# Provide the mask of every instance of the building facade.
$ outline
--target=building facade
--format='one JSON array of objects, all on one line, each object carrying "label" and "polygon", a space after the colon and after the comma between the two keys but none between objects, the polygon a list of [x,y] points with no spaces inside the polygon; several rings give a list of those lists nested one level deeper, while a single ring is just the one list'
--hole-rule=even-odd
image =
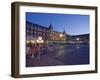
[{"label": "building facade", "polygon": [[87,34],[83,34],[81,35],[77,35],[71,36],[70,42],[71,41],[74,43],[89,43],[89,36],[91,35]]},{"label": "building facade", "polygon": [[37,24],[32,23],[27,21],[26,24],[26,40],[35,40],[39,37],[43,37],[41,38],[45,41],[43,42],[66,42],[66,32],[64,31],[65,32],[60,32],[53,30],[53,28],[51,24],[50,23],[49,27],[45,27]]}]

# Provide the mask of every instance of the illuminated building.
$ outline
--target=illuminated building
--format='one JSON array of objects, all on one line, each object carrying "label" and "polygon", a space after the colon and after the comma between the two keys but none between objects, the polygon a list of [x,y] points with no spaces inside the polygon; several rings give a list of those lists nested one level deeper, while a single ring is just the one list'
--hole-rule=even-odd
[{"label": "illuminated building", "polygon": [[36,40],[38,37],[42,37],[42,39],[46,42],[66,42],[66,34],[65,29],[63,32],[59,32],[54,30],[53,29],[52,25],[50,23],[49,27],[42,26],[34,23],[31,23],[27,21],[26,24],[26,39],[29,40],[34,40],[32,39]]}]

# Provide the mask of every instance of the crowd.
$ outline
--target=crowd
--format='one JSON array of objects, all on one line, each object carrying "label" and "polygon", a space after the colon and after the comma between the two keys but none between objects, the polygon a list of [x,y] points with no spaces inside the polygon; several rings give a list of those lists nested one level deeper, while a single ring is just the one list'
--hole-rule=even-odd
[{"label": "crowd", "polygon": [[45,44],[41,43],[43,44],[37,44],[39,43],[35,44],[28,43],[27,45],[26,43],[26,57],[28,58],[32,57],[30,58],[38,57],[36,56],[41,55],[52,52],[54,50],[54,46],[52,45]]}]

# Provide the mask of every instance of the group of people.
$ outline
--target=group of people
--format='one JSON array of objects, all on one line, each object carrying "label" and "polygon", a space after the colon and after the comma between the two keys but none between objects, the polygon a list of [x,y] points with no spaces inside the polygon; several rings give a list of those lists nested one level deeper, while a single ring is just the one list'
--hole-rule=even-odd
[{"label": "group of people", "polygon": [[33,44],[30,43],[26,44],[26,56],[27,58],[32,57],[32,58],[36,57],[41,54],[45,54],[47,50],[47,45],[45,44],[40,44],[42,45],[38,44]]}]

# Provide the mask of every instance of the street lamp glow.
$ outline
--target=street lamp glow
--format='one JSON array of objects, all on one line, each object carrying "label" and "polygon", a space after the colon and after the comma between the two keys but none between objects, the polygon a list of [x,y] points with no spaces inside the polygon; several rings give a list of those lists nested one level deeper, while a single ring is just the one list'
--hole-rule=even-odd
[{"label": "street lamp glow", "polygon": [[45,41],[41,40],[41,44],[42,43]]},{"label": "street lamp glow", "polygon": [[62,35],[64,34],[60,34],[60,37],[64,36]]},{"label": "street lamp glow", "polygon": [[42,40],[42,37],[38,37],[39,40]]},{"label": "street lamp glow", "polygon": [[27,44],[31,42],[29,41],[28,39],[26,42]]},{"label": "street lamp glow", "polygon": [[43,43],[45,41],[41,38],[43,37],[39,37],[36,41],[38,43]]},{"label": "street lamp glow", "polygon": [[76,38],[77,42],[79,39],[80,38]]},{"label": "street lamp glow", "polygon": [[39,40],[37,38],[36,42],[39,43]]},{"label": "street lamp glow", "polygon": [[35,40],[31,40],[32,43],[35,43]]}]

